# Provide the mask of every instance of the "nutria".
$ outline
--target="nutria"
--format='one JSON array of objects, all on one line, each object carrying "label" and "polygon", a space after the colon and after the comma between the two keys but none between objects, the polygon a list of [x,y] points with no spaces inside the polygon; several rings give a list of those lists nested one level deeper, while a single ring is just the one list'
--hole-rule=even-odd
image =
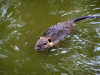
[{"label": "nutria", "polygon": [[40,36],[39,39],[36,44],[35,49],[38,51],[44,51],[51,48],[57,43],[61,40],[62,40],[70,34],[73,28],[75,22],[85,19],[90,18],[100,18],[100,16],[82,16],[84,17],[79,17],[69,21],[59,23],[55,25],[50,27],[44,34],[41,38]]}]

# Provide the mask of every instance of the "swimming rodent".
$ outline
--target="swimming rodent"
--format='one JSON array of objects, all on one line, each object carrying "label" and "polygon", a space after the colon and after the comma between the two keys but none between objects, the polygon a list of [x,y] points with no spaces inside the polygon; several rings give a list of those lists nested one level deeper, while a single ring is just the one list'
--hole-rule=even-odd
[{"label": "swimming rodent", "polygon": [[38,51],[44,51],[51,48],[61,40],[62,40],[69,35],[70,35],[71,32],[73,28],[75,22],[85,19],[90,18],[100,18],[100,16],[82,16],[84,17],[79,17],[69,21],[63,22],[61,22],[55,25],[50,27],[44,34],[41,38],[40,36],[39,39],[36,44],[35,49]]}]

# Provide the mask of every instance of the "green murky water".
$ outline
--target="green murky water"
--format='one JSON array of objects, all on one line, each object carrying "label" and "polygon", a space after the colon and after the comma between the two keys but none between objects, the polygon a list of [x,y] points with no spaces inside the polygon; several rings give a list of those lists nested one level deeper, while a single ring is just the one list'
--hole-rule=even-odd
[{"label": "green murky water", "polygon": [[36,52],[34,48],[35,44],[38,39],[38,37],[42,35],[44,31],[45,31],[51,26],[59,22],[67,21],[75,18],[83,16],[92,15],[100,16],[100,1],[98,0],[0,0],[0,75],[100,75],[100,19],[89,19],[85,20],[75,23],[75,28],[74,26],[75,33],[72,33],[72,36],[70,37],[58,46],[50,51],[48,54],[44,54]]}]

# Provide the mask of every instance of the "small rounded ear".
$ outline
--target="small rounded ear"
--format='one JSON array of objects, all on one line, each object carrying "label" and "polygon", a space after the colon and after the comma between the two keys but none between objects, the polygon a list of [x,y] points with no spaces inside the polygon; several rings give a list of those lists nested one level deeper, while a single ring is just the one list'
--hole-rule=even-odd
[{"label": "small rounded ear", "polygon": [[40,37],[37,38],[40,39]]},{"label": "small rounded ear", "polygon": [[51,42],[51,39],[48,39],[49,42]]}]

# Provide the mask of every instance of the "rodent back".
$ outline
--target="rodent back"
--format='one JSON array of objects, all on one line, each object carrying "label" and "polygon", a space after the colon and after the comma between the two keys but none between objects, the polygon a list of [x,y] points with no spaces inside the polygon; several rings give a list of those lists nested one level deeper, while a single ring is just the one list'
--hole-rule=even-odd
[{"label": "rodent back", "polygon": [[44,34],[43,37],[45,37],[49,38],[54,42],[59,40],[65,37],[70,34],[73,28],[73,26],[74,22],[71,20],[72,21],[62,22],[50,27]]}]

